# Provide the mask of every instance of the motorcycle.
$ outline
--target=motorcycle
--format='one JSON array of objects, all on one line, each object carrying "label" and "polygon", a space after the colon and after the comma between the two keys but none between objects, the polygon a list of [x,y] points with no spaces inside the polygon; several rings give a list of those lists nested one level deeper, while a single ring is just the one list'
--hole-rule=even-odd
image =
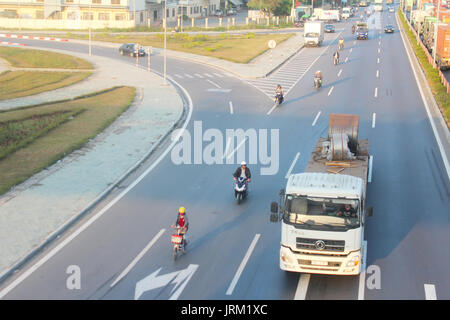
[{"label": "motorcycle", "polygon": [[186,228],[177,227],[176,229],[176,233],[171,236],[171,241],[174,246],[173,249],[173,256],[174,260],[176,260],[178,253],[181,252],[185,253],[185,249],[187,244],[187,242],[185,238]]},{"label": "motorcycle", "polygon": [[248,181],[247,179],[242,177],[238,177],[235,183],[234,192],[235,190],[235,198],[238,204],[239,204],[247,197],[248,191],[247,193],[248,187]]},{"label": "motorcycle", "polygon": [[322,80],[320,78],[316,77],[314,77],[314,85],[316,89],[319,89],[320,88],[322,84]]},{"label": "motorcycle", "polygon": [[336,56],[334,56],[334,65],[340,64],[339,63],[339,58]]},{"label": "motorcycle", "polygon": [[275,96],[275,102],[278,106],[279,105],[284,101],[284,97],[283,97],[282,93],[276,93]]}]

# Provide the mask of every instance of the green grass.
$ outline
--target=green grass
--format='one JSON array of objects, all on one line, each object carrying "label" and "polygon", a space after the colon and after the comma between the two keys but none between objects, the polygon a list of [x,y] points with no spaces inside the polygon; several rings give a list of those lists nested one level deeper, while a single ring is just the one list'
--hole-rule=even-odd
[{"label": "green grass", "polygon": [[0,57],[8,61],[13,67],[22,68],[45,68],[68,69],[87,69],[92,70],[93,66],[88,62],[82,59],[68,55],[52,52],[40,50],[5,47],[0,47]]},{"label": "green grass", "polygon": [[0,112],[0,194],[5,193],[13,186],[24,181],[47,166],[51,165],[71,152],[81,147],[92,138],[101,132],[130,106],[135,96],[135,88],[129,87],[118,87],[85,97],[74,100]]},{"label": "green grass", "polygon": [[446,91],[445,86],[441,83],[439,74],[438,70],[434,68],[428,61],[428,57],[418,42],[415,35],[410,29],[401,9],[399,6],[398,10],[398,14],[401,21],[404,29],[417,57],[424,72],[426,76],[428,82],[437,104],[439,107],[443,115],[448,127],[450,127],[450,95]]},{"label": "green grass", "polygon": [[51,72],[29,71],[7,71],[0,74],[0,100],[12,99],[40,93],[47,91],[56,89],[70,85],[85,79],[92,74],[89,72]]},{"label": "green grass", "polygon": [[[268,50],[267,44],[269,40],[274,40],[279,44],[295,34],[257,34],[250,32],[249,33],[238,35],[230,35],[224,33],[220,35],[196,35],[190,36],[186,33],[180,33],[168,34],[167,39],[167,48],[172,50],[213,57],[239,63],[247,63],[256,57]],[[139,35],[115,35],[108,33],[98,33],[92,36],[92,39],[96,41],[102,41],[118,43],[138,43],[143,46],[148,46],[162,48],[164,44],[164,38],[163,34],[155,34],[147,36]],[[88,35],[71,35],[72,38],[82,39],[86,40]]]}]

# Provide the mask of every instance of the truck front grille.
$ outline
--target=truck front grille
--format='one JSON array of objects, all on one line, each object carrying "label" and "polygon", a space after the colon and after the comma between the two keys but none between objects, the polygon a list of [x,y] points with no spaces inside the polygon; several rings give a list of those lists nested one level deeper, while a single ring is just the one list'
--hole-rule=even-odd
[{"label": "truck front grille", "polygon": [[[344,240],[329,240],[313,239],[296,237],[296,248],[298,249],[318,251],[327,251],[344,252],[345,242]],[[321,247],[317,244],[322,241],[323,241],[324,247]]]}]

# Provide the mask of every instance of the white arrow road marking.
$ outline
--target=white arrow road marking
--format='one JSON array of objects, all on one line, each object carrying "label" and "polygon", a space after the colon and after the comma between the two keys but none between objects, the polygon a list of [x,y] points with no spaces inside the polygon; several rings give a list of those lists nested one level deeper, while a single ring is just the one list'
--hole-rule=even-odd
[{"label": "white arrow road marking", "polygon": [[425,296],[426,300],[437,300],[436,290],[435,289],[435,285],[429,284],[424,284]]},{"label": "white arrow road marking", "polygon": [[226,293],[226,295],[232,295],[232,294],[237,283],[245,267],[258,240],[260,236],[260,234],[256,234],[247,252],[238,269]]},{"label": "white arrow road marking", "polygon": [[307,291],[309,285],[310,279],[310,274],[300,274],[299,279],[298,285],[296,291],[294,298],[294,300],[305,300]]},{"label": "white arrow road marking", "polygon": [[127,267],[111,285],[111,287],[112,287],[122,279],[137,263],[153,245],[160,237],[165,231],[165,229],[161,229],[158,233],[149,243]]},{"label": "white arrow road marking", "polygon": [[298,159],[300,155],[300,153],[297,153],[287,173],[285,176],[286,179],[288,179]]},{"label": "white arrow road marking", "polygon": [[135,289],[135,295],[134,299],[137,300],[146,292],[154,289],[167,286],[170,283],[176,284],[170,293],[173,293],[169,299],[170,300],[177,300],[183,290],[199,266],[191,264],[186,269],[159,276],[158,275],[162,268],[160,268],[145,278],[137,282]]}]

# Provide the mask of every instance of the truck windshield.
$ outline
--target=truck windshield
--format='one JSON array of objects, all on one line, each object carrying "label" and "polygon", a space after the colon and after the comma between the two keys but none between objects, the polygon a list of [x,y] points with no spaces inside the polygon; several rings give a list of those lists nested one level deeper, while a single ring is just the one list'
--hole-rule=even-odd
[{"label": "truck windshield", "polygon": [[359,201],[355,199],[331,198],[323,198],[287,195],[285,210],[283,217],[284,222],[288,224],[294,225],[299,228],[308,229],[330,231],[345,231],[360,227],[360,218]]}]

